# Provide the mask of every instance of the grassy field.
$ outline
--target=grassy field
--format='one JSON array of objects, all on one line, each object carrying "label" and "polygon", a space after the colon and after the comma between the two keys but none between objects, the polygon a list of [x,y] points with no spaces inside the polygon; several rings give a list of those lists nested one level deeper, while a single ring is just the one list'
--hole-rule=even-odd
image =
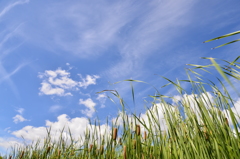
[{"label": "grassy field", "polygon": [[[94,130],[86,130],[85,136],[77,141],[65,138],[61,135],[58,141],[52,141],[51,136],[47,135],[43,143],[38,142],[22,147],[14,147],[7,156],[2,158],[23,159],[97,159],[161,159],[208,159],[212,158],[216,159],[235,159],[240,157],[240,135],[238,131],[239,127],[239,116],[234,106],[240,106],[236,100],[239,96],[236,84],[240,78],[238,58],[232,62],[225,61],[225,64],[219,65],[214,59],[210,58],[211,64],[206,66],[192,65],[187,71],[188,80],[177,80],[174,82],[166,78],[170,85],[174,86],[179,93],[177,96],[165,96],[157,93],[153,96],[152,107],[148,109],[144,115],[126,114],[124,102],[117,92],[108,92],[118,97],[120,103],[122,107],[122,111],[116,119],[110,122],[112,132],[109,133],[105,130],[100,130],[96,121]],[[207,72],[213,68],[221,75],[216,79],[217,83],[204,79],[197,71]],[[192,91],[187,93],[181,85],[187,82],[190,86]],[[100,135],[100,131],[106,131],[104,136]],[[231,87],[231,94],[227,91]],[[175,101],[170,104],[170,101]]]}]

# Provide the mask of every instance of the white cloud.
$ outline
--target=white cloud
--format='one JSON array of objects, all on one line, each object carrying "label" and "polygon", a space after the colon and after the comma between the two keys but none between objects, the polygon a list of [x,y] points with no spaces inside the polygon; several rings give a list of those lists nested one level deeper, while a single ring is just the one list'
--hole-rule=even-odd
[{"label": "white cloud", "polygon": [[29,121],[22,116],[22,115],[25,110],[23,109],[25,108],[18,108],[16,111],[20,114],[17,114],[17,115],[13,117],[13,122],[16,124],[20,122]]},{"label": "white cloud", "polygon": [[[156,133],[161,133],[166,131],[167,129],[167,123],[164,115],[166,111],[164,108],[165,107],[166,107],[167,110],[173,112],[173,114],[178,114],[179,112],[177,107],[174,107],[167,104],[164,107],[164,104],[162,103],[156,103],[149,109],[144,113],[139,115],[138,118],[141,122],[140,122],[133,116],[124,114],[121,112],[120,112],[118,117],[112,119],[112,122],[118,126],[123,126],[123,120],[128,121],[129,125],[131,123],[130,127],[133,131],[135,130],[135,126],[136,124],[140,125],[142,134],[145,130],[147,133],[150,128],[152,132],[158,134]],[[160,124],[160,128],[159,130],[159,126]]]},{"label": "white cloud", "polygon": [[[62,134],[64,138],[69,139],[68,141],[70,141],[70,135],[68,131],[68,127],[70,129],[71,133],[71,135],[75,141],[79,141],[78,144],[82,144],[84,141],[84,136],[87,128],[90,132],[94,132],[94,129],[98,129],[98,137],[106,137],[109,131],[111,133],[109,125],[103,124],[99,126],[92,125],[90,124],[88,119],[83,117],[70,118],[65,114],[61,114],[63,115],[58,116],[56,122],[52,122],[48,120],[46,122],[45,126],[40,127],[26,126],[23,128],[19,130],[12,132],[13,135],[19,138],[23,137],[25,140],[30,141],[35,141],[35,142],[39,139],[41,144],[42,144],[47,134],[46,128],[50,128],[51,126],[51,130],[50,134],[53,142],[54,141],[58,141],[62,130],[65,128]],[[91,141],[89,142],[93,142],[93,137]]]},{"label": "white cloud", "polygon": [[[5,58],[12,52],[17,49],[17,48],[23,44],[23,40],[18,36],[18,32],[21,28],[23,23],[18,22],[16,23],[11,21],[11,23],[9,26],[7,21],[4,20],[9,19],[4,17],[7,13],[11,11],[15,6],[29,2],[27,1],[23,1],[19,0],[12,3],[11,3],[7,6],[2,5],[3,1],[1,1],[0,10],[0,22],[1,24],[3,19],[4,23],[3,21],[4,26],[1,30],[0,37],[0,53],[1,51],[0,60],[0,83],[5,82],[7,82],[10,87],[15,95],[15,96],[19,98],[19,95],[18,90],[15,84],[11,78],[20,71],[23,67],[27,65],[28,63],[17,64],[13,70],[13,68],[9,70],[9,68],[5,67],[4,64],[6,59],[3,58]],[[19,41],[14,39],[19,38]],[[9,0],[5,2],[9,3]],[[12,40],[14,40],[14,43],[12,43]]]},{"label": "white cloud", "polygon": [[[71,5],[63,3],[59,6],[65,8],[64,12],[50,16],[48,20],[55,24],[51,26],[59,26],[59,23],[55,20],[60,17],[71,21],[71,26],[74,31],[69,31],[62,34],[54,33],[55,41],[54,40],[55,45],[73,54],[77,55],[81,58],[91,58],[96,55],[101,54],[110,46],[114,44],[114,42],[118,40],[118,35],[120,30],[128,21],[127,16],[129,17],[132,15],[128,15],[127,12],[122,12],[125,8],[129,7],[129,3],[121,2],[123,3],[118,2],[110,3],[106,1],[102,1],[97,4],[90,2],[80,3],[82,4],[77,3]],[[74,36],[74,40],[67,40],[68,38]],[[65,28],[59,28],[60,31]],[[60,9],[55,7],[54,7],[54,9]],[[90,7],[92,9],[86,9]]]},{"label": "white cloud", "polygon": [[65,93],[65,90],[61,88],[52,88],[52,86],[48,83],[43,82],[42,84],[41,82],[42,87],[40,89],[40,95],[44,94],[47,95],[53,95],[66,96],[70,95],[70,96],[73,94],[69,93]]},{"label": "white cloud", "polygon": [[[233,126],[233,122],[230,116],[230,113],[228,109],[220,109],[215,106],[220,104],[214,102],[216,102],[217,101],[213,95],[208,92],[197,95],[198,94],[193,94],[187,95],[189,94],[185,94],[182,96],[174,96],[173,102],[176,103],[180,101],[184,106],[184,109],[189,108],[190,111],[196,115],[199,121],[197,122],[201,123],[202,122],[201,119],[202,119],[200,110],[198,105],[203,106],[209,111],[210,117],[212,113],[213,114],[217,113],[218,119],[219,120],[221,120],[222,117],[227,118],[228,121],[230,126],[232,127]],[[232,104],[234,104],[234,107],[231,107],[232,112],[233,112],[237,122],[239,123],[240,121],[240,98]],[[227,104],[223,102],[222,105],[226,105]],[[224,116],[220,116],[220,114],[222,115]],[[216,118],[216,116],[213,117]]]},{"label": "white cloud", "polygon": [[10,128],[12,127],[8,127],[3,130],[9,133],[11,132]]},{"label": "white cloud", "polygon": [[[103,72],[111,78],[116,78],[124,76],[134,75],[136,76],[143,69],[142,67],[149,55],[153,55],[155,51],[167,46],[171,40],[175,38],[184,31],[183,27],[189,24],[192,16],[191,11],[192,7],[195,2],[184,0],[180,2],[163,1],[145,2],[141,2],[136,5],[133,1],[120,1],[110,2],[105,0],[101,0],[98,4],[89,1],[78,3],[74,1],[71,3],[64,2],[50,3],[46,6],[44,11],[36,9],[32,11],[34,15],[39,17],[36,23],[43,24],[32,27],[31,23],[26,23],[20,34],[31,42],[56,52],[56,50],[64,50],[80,58],[86,58],[91,59],[103,54],[106,54],[106,50],[112,47],[118,49],[114,52],[120,58],[116,61]],[[53,14],[60,10],[63,12],[57,14]],[[175,66],[178,62],[174,62]]]},{"label": "white cloud", "polygon": [[63,70],[60,68],[58,68],[58,69],[54,71],[50,70],[46,70],[44,74],[40,74],[40,76],[38,77],[43,78],[45,76],[47,78],[47,82],[48,82],[53,85],[56,86],[61,87],[59,88],[69,89],[74,88],[77,84],[77,82],[76,82],[70,78],[68,77],[70,77],[70,73],[65,70]]},{"label": "white cloud", "polygon": [[92,75],[87,75],[86,78],[82,78],[82,82],[80,81],[74,81],[74,80],[70,78],[70,72],[63,70],[60,68],[58,68],[58,69],[54,71],[52,70],[47,70],[43,73],[39,73],[38,77],[43,80],[44,81],[40,84],[43,85],[39,88],[40,90],[40,95],[44,94],[45,95],[49,95],[68,96],[72,96],[72,93],[69,91],[77,91],[80,89],[77,87],[81,87],[86,88],[90,85],[96,84],[96,79],[100,77],[96,75],[90,76]]},{"label": "white cloud", "polygon": [[0,13],[0,18],[14,7],[21,4],[27,3],[30,1],[28,0],[22,0],[15,2],[5,7]]},{"label": "white cloud", "polygon": [[[142,123],[146,124],[147,128],[150,128],[150,126],[153,126],[152,129],[155,133],[156,132],[158,131],[158,127],[155,121],[154,122],[154,118],[157,119],[158,122],[161,126],[161,131],[163,131],[167,130],[166,121],[164,117],[164,112],[166,111],[162,108],[164,108],[164,104],[160,103],[157,103],[148,110],[147,110],[145,114],[141,114],[140,116],[141,122],[144,122]],[[173,111],[174,109],[175,108],[169,105],[167,105],[168,109]],[[142,124],[141,126],[144,131],[145,129],[143,125]],[[139,125],[139,122],[138,123]]]},{"label": "white cloud", "polygon": [[[240,98],[234,103],[234,107],[231,107],[232,112],[233,112],[236,119],[239,124],[240,122]],[[233,122],[230,116],[230,114],[229,110],[225,109],[227,110],[223,110],[225,116],[228,120],[230,125],[233,126]]]},{"label": "white cloud", "polygon": [[6,74],[2,77],[1,76],[0,83],[6,80],[9,80],[11,77],[12,76],[19,72],[26,64],[22,64],[20,65],[16,68],[16,69],[11,72]]},{"label": "white cloud", "polygon": [[54,105],[50,107],[49,110],[51,112],[56,112],[62,109],[62,106],[58,105]]},{"label": "white cloud", "polygon": [[[174,97],[172,105],[170,105],[166,103],[157,103],[155,104],[149,109],[144,113],[139,116],[140,121],[145,124],[147,128],[151,128],[155,133],[159,132],[159,128],[158,125],[162,126],[161,127],[161,131],[166,131],[167,129],[167,122],[165,119],[165,115],[166,111],[169,111],[171,115],[173,115],[181,121],[183,117],[180,115],[181,113],[179,110],[179,104],[175,104],[179,102],[181,103],[186,107],[188,108],[194,113],[198,116],[200,123],[200,113],[199,109],[197,105],[197,102],[204,105],[207,109],[212,110],[213,97],[208,91],[207,93],[203,93],[199,95],[195,94],[185,94],[182,96],[174,96]],[[134,125],[138,124],[142,126],[141,127],[142,132],[148,130],[137,120],[135,120],[135,117],[131,116],[124,115],[121,112],[118,118],[113,118],[113,120],[112,121],[118,125],[122,125],[123,123],[123,118],[127,119],[128,118],[129,123],[133,123],[133,130],[135,129]]]},{"label": "white cloud", "polygon": [[[1,58],[4,58],[0,56],[0,84],[4,81],[6,81],[8,83],[16,97],[20,98],[19,97],[19,95],[18,90],[15,84],[11,78],[14,75],[20,71],[26,64],[22,64],[17,67],[16,69],[9,73],[4,67],[1,63]],[[1,47],[0,49],[1,51]]]},{"label": "white cloud", "polygon": [[24,108],[19,108],[16,110],[19,114],[23,114],[24,110]]},{"label": "white cloud", "polygon": [[7,137],[7,138],[0,137],[0,147],[5,149],[6,150],[14,146],[23,146],[22,140],[21,142],[19,139],[11,137]]},{"label": "white cloud", "polygon": [[14,116],[13,118],[13,122],[16,124],[20,122],[23,122],[28,120],[26,119],[21,115],[17,114],[19,115]]},{"label": "white cloud", "polygon": [[[169,44],[171,40],[177,37],[184,32],[181,28],[189,23],[192,17],[190,13],[194,3],[186,0],[177,2],[167,1],[156,1],[148,3],[148,7],[143,7],[134,6],[134,12],[136,16],[128,16],[129,20],[140,19],[137,25],[133,26],[132,30],[126,35],[126,39],[121,43],[119,45],[120,58],[119,62],[115,64],[107,70],[106,74],[109,74],[109,78],[116,78],[130,76],[138,76],[141,71],[144,63],[148,57],[155,53],[155,51],[160,50]],[[174,66],[178,62],[171,62],[175,60],[172,60],[164,63],[169,64],[170,61]],[[142,13],[144,11],[144,16],[135,17]],[[158,54],[162,54],[165,52],[158,51]],[[142,10],[144,8],[147,10]],[[144,3],[141,4],[144,5]]]},{"label": "white cloud", "polygon": [[74,69],[72,68],[74,67],[70,65],[70,63],[66,63],[66,66],[68,66],[68,70]]},{"label": "white cloud", "polygon": [[87,75],[86,78],[82,78],[81,75],[80,76],[82,80],[82,82],[79,82],[79,86],[85,88],[85,89],[90,85],[95,85],[96,83],[96,79],[100,78],[100,76],[96,75],[90,76],[92,75]]},{"label": "white cloud", "polygon": [[101,108],[104,108],[105,107],[105,103],[107,98],[106,94],[98,94],[98,97],[96,98],[101,104]]},{"label": "white cloud", "polygon": [[199,105],[205,105],[203,106],[210,110],[211,109],[213,108],[214,104],[214,98],[212,94],[208,92],[205,93],[201,93],[200,95],[196,94],[184,94],[181,96],[174,96],[172,100],[173,102],[173,104],[175,104],[179,102],[181,102],[182,105],[184,105],[184,108],[188,108],[199,117],[200,117],[200,113],[201,114],[199,109]]},{"label": "white cloud", "polygon": [[94,108],[96,105],[97,104],[93,102],[91,98],[89,98],[85,100],[81,99],[79,100],[79,104],[81,104],[85,106],[86,107],[88,108],[84,110],[81,110],[82,113],[89,117],[92,117],[95,111],[95,108]]}]

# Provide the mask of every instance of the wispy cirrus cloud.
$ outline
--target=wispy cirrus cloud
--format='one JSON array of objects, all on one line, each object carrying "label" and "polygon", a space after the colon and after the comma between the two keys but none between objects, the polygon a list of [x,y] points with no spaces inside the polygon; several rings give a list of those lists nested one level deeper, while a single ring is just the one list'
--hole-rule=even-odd
[{"label": "wispy cirrus cloud", "polygon": [[19,97],[18,89],[17,88],[13,81],[9,78],[5,78],[8,77],[10,77],[9,74],[4,67],[0,64],[0,77],[1,75],[0,79],[1,77],[0,82],[1,82],[6,79],[8,79],[6,82],[8,83],[10,87],[13,91],[15,95],[15,96]]},{"label": "wispy cirrus cloud", "polygon": [[[49,2],[48,5],[41,4],[45,11],[36,9],[32,10],[33,15],[39,17],[37,22],[31,18],[31,21],[24,23],[24,27],[20,31],[19,35],[21,35],[28,40],[29,43],[33,43],[57,53],[59,52],[74,55],[79,58],[90,59],[95,59],[110,52],[114,49],[111,53],[119,58],[112,63],[108,61],[106,68],[101,72],[112,79],[141,76],[147,69],[142,66],[147,63],[149,58],[154,58],[154,53],[167,58],[171,57],[171,53],[165,54],[166,50],[171,50],[172,43],[181,43],[181,39],[176,39],[181,35],[187,31],[185,27],[201,21],[200,25],[204,23],[201,16],[196,17],[195,10],[199,1],[190,1],[184,0],[180,2],[173,2],[165,0],[161,1],[138,1],[134,0],[124,1],[116,1],[112,2],[104,0],[101,0],[97,3],[90,1],[78,1],[74,0],[70,3],[61,1],[55,2]],[[176,68],[186,59],[193,58],[193,56],[187,58],[180,53],[170,60],[159,59],[161,65],[161,69],[165,70],[169,66],[174,64]],[[207,23],[212,19],[208,19]]]},{"label": "wispy cirrus cloud", "polygon": [[17,68],[15,68],[12,72],[8,73],[4,73],[4,72],[3,70],[2,72],[0,68],[0,84],[1,83],[6,80],[9,80],[11,76],[12,76],[18,72],[25,66],[28,64],[19,64],[21,65],[17,66]]},{"label": "wispy cirrus cloud", "polygon": [[3,16],[13,8],[18,5],[27,3],[31,0],[19,0],[15,2],[10,4],[4,8],[3,9],[0,13],[0,18]]},{"label": "wispy cirrus cloud", "polygon": [[[88,2],[77,3],[73,5],[69,5],[67,10],[61,15],[56,15],[66,18],[65,20],[70,20],[74,32],[69,32],[67,33],[74,37],[74,41],[68,41],[64,33],[60,36],[56,33],[55,43],[64,49],[76,55],[81,58],[93,58],[103,54],[111,47],[117,43],[121,39],[120,35],[121,29],[131,21],[135,16],[132,11],[136,9],[131,6],[133,2],[121,1],[123,2],[110,2],[103,0],[100,2],[102,3]],[[57,22],[56,19],[60,18],[55,16],[51,17],[51,21]],[[59,27],[59,24],[55,23],[55,27],[57,24]],[[90,7],[92,9],[87,9]]]},{"label": "wispy cirrus cloud", "polygon": [[[8,19],[7,17],[7,13],[9,13],[15,7],[19,5],[24,4],[29,2],[29,0],[20,0],[13,2],[7,1],[10,2],[8,5],[1,5],[4,7],[0,7],[0,22],[4,25],[1,25],[0,38],[0,49],[1,53],[0,58],[0,83],[5,82],[10,86],[15,95],[15,96],[19,98],[18,90],[15,84],[11,78],[11,76],[12,76],[21,70],[28,63],[22,62],[23,63],[17,65],[12,71],[9,71],[9,68],[6,68],[6,62],[5,58],[9,55],[20,46],[22,45],[24,40],[19,37],[17,31],[21,28],[22,24],[23,23],[16,22],[18,23],[12,22],[10,25],[6,19]],[[1,4],[3,3],[2,1]]]},{"label": "wispy cirrus cloud", "polygon": [[[92,59],[108,53],[111,48],[115,49],[113,53],[119,58],[112,63],[109,62],[102,74],[107,74],[108,78],[115,79],[120,77],[124,78],[141,74],[145,62],[150,57],[158,50],[163,50],[169,43],[173,39],[185,31],[182,28],[190,23],[192,6],[196,3],[185,0],[180,2],[162,1],[147,2],[141,1],[141,2],[133,0],[127,1],[119,1],[111,2],[102,0],[98,3],[91,1],[72,1],[72,3],[60,2],[53,2],[46,6],[44,12],[39,10],[32,11],[40,17],[36,23],[40,23],[45,26],[36,25],[36,28],[26,22],[23,29],[21,29],[21,35],[28,39],[32,43],[40,45],[54,52],[60,51],[64,51],[80,58],[88,59]],[[157,54],[164,54],[163,51]],[[62,12],[57,12],[62,9]]]},{"label": "wispy cirrus cloud", "polygon": [[[191,10],[195,2],[186,1],[176,2],[174,3],[170,1],[155,1],[150,3],[147,3],[147,7],[145,7],[145,10],[141,11],[137,9],[136,16],[143,12],[142,16],[133,17],[139,19],[136,24],[126,36],[126,39],[120,43],[119,51],[121,55],[121,60],[116,64],[112,67],[107,70],[111,77],[117,78],[131,75],[132,76],[137,76],[141,73],[143,68],[143,64],[147,62],[146,59],[152,56],[158,50],[166,50],[171,40],[172,40],[180,35],[184,32],[181,28],[185,26],[190,23],[191,16],[190,15]],[[164,51],[158,51],[158,57],[160,53],[164,57]],[[184,5],[184,10],[182,9]]]},{"label": "wispy cirrus cloud", "polygon": [[56,112],[62,109],[63,107],[59,105],[54,105],[49,108],[49,112],[55,113]]},{"label": "wispy cirrus cloud", "polygon": [[[167,46],[171,40],[177,37],[184,31],[182,28],[190,23],[192,6],[196,3],[184,0],[176,3],[169,1],[143,2],[129,1],[109,2],[102,0],[101,3],[94,3],[91,1],[78,3],[75,1],[71,4],[62,2],[58,2],[58,5],[51,4],[47,6],[45,12],[42,16],[46,16],[42,19],[46,34],[40,35],[38,29],[43,30],[37,26],[34,31],[33,28],[29,29],[29,24],[25,24],[25,28],[22,32],[30,41],[46,47],[53,50],[64,50],[67,52],[80,58],[85,58],[90,59],[98,57],[107,53],[110,48],[114,47],[117,50],[112,54],[116,54],[119,57],[117,61],[109,65],[103,72],[108,75],[109,78],[115,78],[130,76],[128,75],[135,76],[143,69],[142,67],[148,57],[153,54],[158,50]],[[64,12],[59,13],[58,10],[62,10]],[[41,37],[32,39],[34,34],[34,37]],[[49,14],[57,12],[58,14]],[[42,43],[48,41],[44,44]]]},{"label": "wispy cirrus cloud", "polygon": [[[128,2],[110,2],[103,0],[97,3],[93,1],[72,1],[72,3],[62,2],[52,2],[45,6],[45,10],[32,10],[39,18],[37,23],[33,22],[25,23],[24,28],[22,29],[20,34],[24,37],[28,39],[30,43],[34,43],[41,46],[46,48],[54,52],[57,50],[63,50],[76,56],[80,58],[90,58],[97,57],[103,54],[118,40],[119,32],[124,25],[129,22],[129,17],[133,17],[134,15],[128,12],[133,9]],[[42,27],[35,24],[40,22],[44,26]],[[37,25],[33,29],[32,25]],[[127,12],[123,11],[127,8]],[[39,34],[39,30],[41,30],[41,34]],[[60,9],[63,12],[59,12]]]}]

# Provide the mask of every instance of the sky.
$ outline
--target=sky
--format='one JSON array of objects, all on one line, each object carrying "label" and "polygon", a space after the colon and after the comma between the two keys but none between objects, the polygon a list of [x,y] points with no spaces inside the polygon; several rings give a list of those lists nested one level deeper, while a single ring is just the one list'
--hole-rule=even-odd
[{"label": "sky", "polygon": [[[0,145],[0,152],[5,152],[10,146],[21,144],[22,137],[29,141],[41,138],[46,134],[46,129],[51,126],[53,130],[60,130],[63,126],[68,125],[74,134],[83,134],[86,126],[91,125],[88,119],[99,119],[102,127],[109,130],[105,119],[115,118],[121,108],[108,98],[109,93],[105,92],[99,94],[95,93],[105,90],[117,90],[126,102],[129,111],[145,113],[144,100],[148,99],[148,95],[152,95],[156,92],[150,85],[160,89],[161,93],[174,96],[176,92],[169,88],[161,89],[159,88],[168,82],[159,76],[163,76],[173,80],[177,79],[184,79],[186,75],[184,69],[189,67],[185,64],[209,64],[208,60],[201,59],[201,57],[212,57],[231,61],[239,55],[239,43],[212,50],[210,49],[214,47],[237,38],[238,35],[224,39],[203,44],[203,41],[222,35],[239,30],[240,26],[240,1],[236,0],[227,1],[215,0],[210,1],[190,0],[154,0],[150,1],[138,0],[124,0],[120,1],[102,0],[95,1],[91,0],[50,0],[46,1],[26,0],[0,0],[0,7]],[[144,81],[150,84],[138,83],[133,83],[136,103],[132,103],[131,84],[127,82],[113,83],[127,79]]]}]

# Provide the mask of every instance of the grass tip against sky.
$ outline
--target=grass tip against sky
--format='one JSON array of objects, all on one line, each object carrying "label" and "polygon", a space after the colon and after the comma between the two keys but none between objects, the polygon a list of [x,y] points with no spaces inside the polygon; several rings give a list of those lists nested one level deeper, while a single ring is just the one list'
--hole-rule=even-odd
[{"label": "grass tip against sky", "polygon": [[[210,48],[223,44],[225,39],[208,43],[202,45],[203,41],[238,30],[240,26],[239,1],[214,1],[208,2],[183,0],[179,1],[137,1],[133,0],[117,1],[101,0],[97,2],[93,1],[46,1],[22,0],[2,0],[0,4],[0,104],[0,119],[1,123],[0,130],[0,146],[2,150],[18,142],[22,134],[30,140],[35,139],[45,134],[44,128],[50,125],[55,125],[56,129],[67,124],[79,131],[89,124],[87,118],[100,118],[103,122],[107,117],[114,118],[117,113],[117,109],[107,98],[106,94],[95,94],[103,90],[118,90],[125,99],[131,98],[131,89],[129,84],[123,83],[114,85],[108,84],[127,79],[136,79],[147,82],[157,87],[161,86],[167,83],[164,79],[159,78],[156,74],[172,79],[185,77],[184,69],[187,63],[196,64],[205,64],[210,61],[200,59],[200,57],[212,57],[232,61],[238,54],[239,44],[229,45],[220,49],[210,50]],[[143,111],[144,97],[155,92],[145,84],[134,84],[137,93],[136,95],[137,103],[135,107],[128,106],[133,110]],[[173,94],[172,89],[163,89],[163,94]]]}]

